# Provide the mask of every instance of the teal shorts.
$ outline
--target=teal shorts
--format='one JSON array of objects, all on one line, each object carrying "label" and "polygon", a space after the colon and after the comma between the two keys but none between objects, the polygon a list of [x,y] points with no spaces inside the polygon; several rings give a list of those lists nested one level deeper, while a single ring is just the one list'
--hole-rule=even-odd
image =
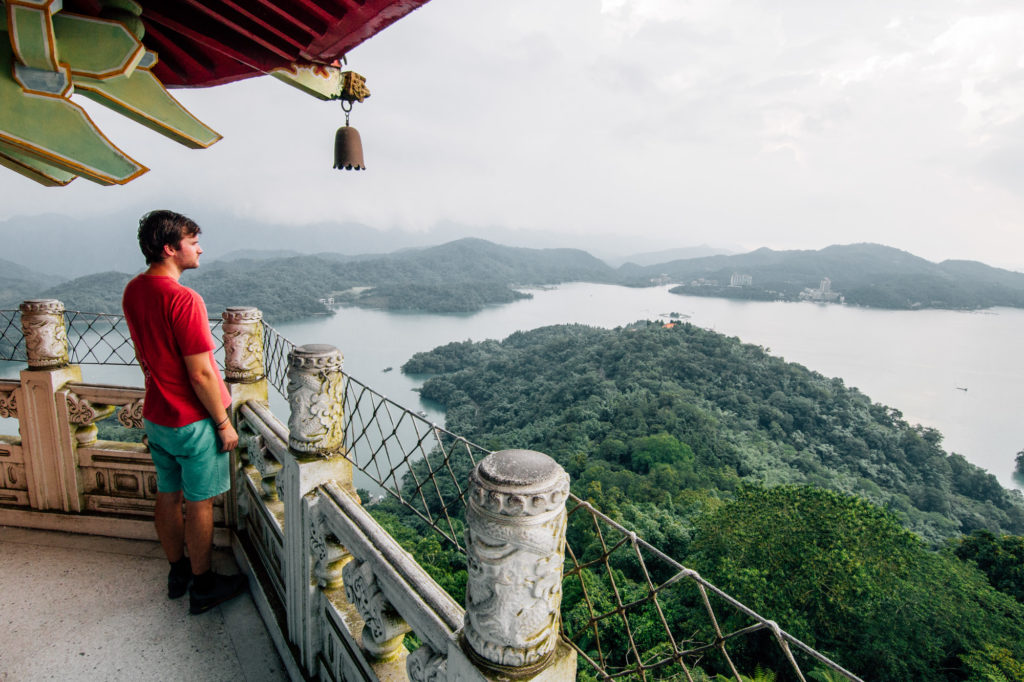
[{"label": "teal shorts", "polygon": [[227,491],[230,487],[229,454],[220,450],[220,444],[212,419],[203,419],[181,427],[166,427],[144,420],[144,430],[148,437],[150,453],[157,471],[157,491],[163,493],[184,492],[184,498],[189,501],[199,501],[209,499]]}]

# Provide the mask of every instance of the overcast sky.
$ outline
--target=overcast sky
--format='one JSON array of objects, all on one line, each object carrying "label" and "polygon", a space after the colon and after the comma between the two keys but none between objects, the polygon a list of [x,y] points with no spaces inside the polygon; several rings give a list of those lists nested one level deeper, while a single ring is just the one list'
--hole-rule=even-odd
[{"label": "overcast sky", "polygon": [[355,221],[375,227],[423,231],[442,221],[477,226],[483,238],[491,226],[577,235],[580,248],[599,249],[603,234],[635,235],[635,251],[703,244],[734,248],[818,248],[834,243],[879,242],[932,259],[971,258],[1002,266],[1024,267],[1024,8],[1020,0],[859,0],[855,2],[796,0],[434,0],[350,53],[348,66],[364,75],[373,96],[352,112],[352,123],[362,134],[369,170],[359,173],[331,169],[333,134],[344,118],[338,103],[321,102],[267,77],[218,88],[173,92],[192,112],[226,137],[207,151],[188,150],[96,106],[87,107],[109,138],[152,171],[125,187],[101,187],[79,179],[64,189],[46,189],[5,170],[0,181],[1,218],[45,212],[103,214],[122,206],[163,206],[201,214],[205,206],[293,226],[320,220]]}]

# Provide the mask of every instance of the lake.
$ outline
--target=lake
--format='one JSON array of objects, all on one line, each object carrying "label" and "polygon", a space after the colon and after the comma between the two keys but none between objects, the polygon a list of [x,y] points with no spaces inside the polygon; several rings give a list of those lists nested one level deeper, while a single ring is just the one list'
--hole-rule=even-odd
[{"label": "lake", "polygon": [[971,312],[937,310],[893,311],[810,303],[752,302],[669,294],[669,286],[639,289],[600,284],[578,283],[531,291],[533,298],[465,315],[406,314],[342,307],[335,316],[277,326],[281,333],[295,343],[331,343],[343,350],[347,372],[399,403],[423,411],[440,424],[444,414],[434,405],[421,402],[414,390],[421,382],[401,374],[398,368],[414,353],[453,341],[501,339],[518,330],[571,322],[610,328],[675,312],[688,316],[690,322],[768,348],[770,352],[831,377],[837,375],[875,400],[901,410],[908,421],[939,429],[945,435],[944,446],[996,475],[1004,486],[1017,487],[1012,478],[1015,453],[1024,448],[1024,355],[1019,348],[1024,335],[1024,310],[1000,308]]},{"label": "lake", "polygon": [[[771,353],[857,387],[873,400],[901,410],[908,421],[936,428],[944,434],[944,447],[993,473],[1005,487],[1019,487],[1012,478],[1015,453],[1024,448],[1024,357],[1019,348],[1024,335],[1024,310],[1001,308],[970,312],[936,310],[892,311],[809,303],[755,302],[673,295],[668,286],[640,289],[588,283],[574,283],[530,292],[534,298],[462,315],[410,314],[341,307],[335,316],[277,325],[279,332],[296,344],[329,343],[343,350],[346,372],[402,405],[427,412],[429,419],[442,424],[445,417],[437,405],[421,401],[415,390],[422,379],[403,375],[399,368],[413,354],[451,341],[501,339],[516,331],[563,323],[581,323],[608,328],[678,312],[694,323],[769,349]],[[100,368],[84,367],[85,381],[141,384],[141,373],[135,368]],[[272,399],[273,411],[284,420],[288,412],[283,398]],[[12,376],[21,368],[1,363],[0,375]]]}]

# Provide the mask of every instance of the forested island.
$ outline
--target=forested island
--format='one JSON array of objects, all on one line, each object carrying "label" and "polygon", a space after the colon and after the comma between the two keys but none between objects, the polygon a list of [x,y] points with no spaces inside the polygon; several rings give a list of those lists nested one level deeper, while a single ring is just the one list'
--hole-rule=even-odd
[{"label": "forested island", "polygon": [[[573,492],[808,643],[872,680],[1024,680],[1024,496],[1002,488],[994,477],[941,447],[941,433],[906,422],[897,410],[875,403],[857,390],[740,341],[684,323],[642,322],[612,331],[571,324],[517,333],[502,341],[452,343],[411,358],[402,371],[429,375],[421,394],[446,406],[448,428],[490,449],[527,448],[549,453],[571,473]],[[451,590],[464,585],[463,563],[424,540],[420,522],[385,502],[373,509],[413,552],[429,550],[430,571]],[[755,639],[741,648],[746,663],[775,661],[775,648]],[[667,595],[664,610],[684,623],[700,615]],[[644,579],[629,562],[613,567],[622,574],[621,591]],[[580,617],[580,596],[566,586],[567,622]],[[656,631],[635,626],[633,637]],[[589,594],[592,600],[612,599],[611,595]]]},{"label": "forested island", "polygon": [[[513,248],[478,239],[463,239],[433,247],[382,254],[351,256],[333,253],[279,257],[272,253],[243,253],[239,259],[205,261],[200,269],[185,273],[182,282],[200,291],[213,313],[233,304],[258,306],[270,322],[281,322],[330,313],[340,304],[400,311],[435,313],[470,313],[531,296],[523,289],[577,281],[641,287],[676,282],[673,292],[689,295],[715,296],[753,300],[799,300],[802,291],[817,288],[825,277],[848,304],[897,309],[935,308],[972,309],[1000,306],[1024,307],[1024,275],[969,261],[930,262],[897,249],[871,244],[834,246],[818,251],[774,251],[764,248],[747,254],[683,259],[651,266],[626,264],[616,269],[582,250]],[[11,308],[26,298],[51,297],[61,299],[70,310],[119,313],[121,292],[130,275],[119,271],[94,274],[59,283],[17,265],[0,278],[0,307]],[[730,287],[734,276],[745,284]]]}]

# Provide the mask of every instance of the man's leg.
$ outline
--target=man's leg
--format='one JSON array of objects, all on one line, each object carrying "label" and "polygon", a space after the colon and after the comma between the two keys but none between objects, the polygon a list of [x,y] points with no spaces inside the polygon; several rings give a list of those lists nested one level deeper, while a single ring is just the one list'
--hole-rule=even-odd
[{"label": "man's leg", "polygon": [[213,530],[213,498],[199,501],[186,501],[186,512],[184,530],[193,575],[201,575],[210,570],[211,561]]},{"label": "man's leg", "polygon": [[168,493],[157,492],[156,499],[155,515],[154,519],[158,538],[169,562],[174,563],[182,559],[184,553],[185,527],[182,515],[182,491]]},{"label": "man's leg", "polygon": [[244,575],[222,575],[214,573],[211,569],[211,563],[213,528],[213,497],[196,502],[186,501],[185,531],[193,575],[193,582],[190,592],[190,613],[199,614],[223,602],[236,596],[245,590],[248,581]]}]

